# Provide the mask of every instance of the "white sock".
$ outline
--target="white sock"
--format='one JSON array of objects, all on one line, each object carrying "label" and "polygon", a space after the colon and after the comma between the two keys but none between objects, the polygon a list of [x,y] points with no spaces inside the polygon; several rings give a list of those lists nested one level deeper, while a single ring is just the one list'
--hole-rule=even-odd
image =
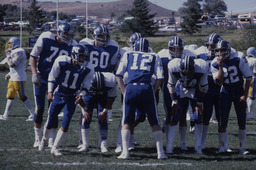
[{"label": "white sock", "polygon": [[247,108],[248,114],[251,114],[252,113],[253,105],[253,101],[249,96],[247,99]]},{"label": "white sock", "polygon": [[47,129],[45,126],[43,130],[43,135],[42,140],[47,140],[49,137],[50,129]]},{"label": "white sock", "polygon": [[112,119],[112,109],[111,109],[109,110],[108,111],[108,119]]},{"label": "white sock", "polygon": [[226,133],[224,132],[225,133],[220,133],[219,131],[218,136],[219,144],[219,148],[223,148],[224,150],[225,143]]},{"label": "white sock", "polygon": [[226,128],[225,137],[224,143],[225,145],[225,149],[228,149],[229,148],[228,143],[228,128]]},{"label": "white sock", "polygon": [[57,148],[59,147],[63,140],[66,134],[66,132],[64,132],[60,129],[59,129],[54,143],[54,147]]},{"label": "white sock", "polygon": [[79,140],[79,145],[83,143],[82,140],[82,136],[81,132],[82,134],[81,130],[81,126],[80,123],[78,128]]},{"label": "white sock", "polygon": [[245,147],[246,132],[246,130],[243,130],[239,129],[238,133],[238,137],[240,142],[240,149],[244,149]]},{"label": "white sock", "polygon": [[184,145],[185,147],[186,143],[186,140],[187,126],[179,126],[180,140],[180,145],[183,146]]},{"label": "white sock", "polygon": [[32,106],[29,99],[27,99],[27,100],[23,102],[28,111],[29,111],[30,115],[34,116],[33,115],[35,114],[33,110]]},{"label": "white sock", "polygon": [[116,145],[117,147],[122,145],[122,140],[121,131],[122,127],[120,123],[118,126],[117,133],[117,138]]},{"label": "white sock", "polygon": [[203,125],[202,135],[201,146],[205,146],[206,142],[207,135],[208,131],[209,125]]},{"label": "white sock", "polygon": [[54,141],[54,140],[56,136],[57,129],[56,128],[52,128],[51,130],[50,128],[49,135],[49,141]]},{"label": "white sock", "polygon": [[37,140],[41,141],[42,133],[42,132],[41,128],[38,128],[34,127],[35,136],[35,140]]},{"label": "white sock", "polygon": [[4,117],[8,117],[10,109],[11,109],[13,101],[13,99],[11,100],[12,99],[7,99],[5,111],[3,115]]},{"label": "white sock", "polygon": [[177,129],[177,125],[171,126],[172,125],[168,125],[166,126],[168,130],[167,129],[166,135],[167,133],[167,147],[170,146],[168,147],[173,147],[173,143]]},{"label": "white sock", "polygon": [[195,148],[196,150],[201,148],[202,133],[202,124],[197,124],[196,122],[195,127]]},{"label": "white sock", "polygon": [[121,130],[122,142],[122,144],[123,148],[122,153],[127,154],[129,154],[129,149],[128,151],[129,146],[130,132],[130,130]]},{"label": "white sock", "polygon": [[82,142],[84,147],[89,147],[89,139],[90,129],[81,129]]},{"label": "white sock", "polygon": [[162,137],[162,131],[154,131],[153,134],[156,144],[157,152],[158,155],[160,155],[164,154],[163,146]]}]

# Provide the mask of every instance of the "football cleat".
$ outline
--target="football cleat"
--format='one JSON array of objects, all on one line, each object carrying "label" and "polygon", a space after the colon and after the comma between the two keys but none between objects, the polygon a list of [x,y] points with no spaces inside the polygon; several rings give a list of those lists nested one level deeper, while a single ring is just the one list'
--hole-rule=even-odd
[{"label": "football cleat", "polygon": [[247,115],[247,119],[256,119],[256,117],[251,113]]},{"label": "football cleat", "polygon": [[187,151],[188,150],[185,143],[181,143],[183,144],[180,144],[180,149],[184,151]]},{"label": "football cleat", "polygon": [[244,149],[240,149],[239,153],[245,155],[249,154],[249,152]]},{"label": "football cleat", "polygon": [[117,146],[115,150],[115,153],[119,153],[122,152],[122,146]]},{"label": "football cleat", "polygon": [[195,154],[202,155],[203,154],[201,149],[200,148],[196,148],[198,149],[195,149]]},{"label": "football cleat", "polygon": [[48,143],[48,147],[51,148],[52,148],[52,147],[54,143],[54,139],[53,138],[49,138]]},{"label": "football cleat", "polygon": [[63,154],[59,152],[59,150],[55,147],[53,146],[51,150],[51,154],[54,154],[56,156],[62,156]]},{"label": "football cleat", "polygon": [[105,153],[109,152],[107,146],[107,141],[102,141],[101,144],[100,150],[101,148],[101,153]]},{"label": "football cleat", "polygon": [[45,149],[46,144],[47,146],[47,139],[42,139],[40,144],[38,148],[39,151],[44,151]]},{"label": "football cleat", "polygon": [[170,146],[167,145],[166,149],[166,153],[169,154],[173,154],[173,148],[174,147]]},{"label": "football cleat", "polygon": [[79,144],[77,148],[80,149],[83,147],[83,144],[80,144],[80,146]]},{"label": "football cleat", "polygon": [[128,154],[122,153],[121,154],[121,155],[116,158],[121,159],[129,159],[129,154],[127,153]]},{"label": "football cleat", "polygon": [[31,115],[25,120],[28,121],[33,121],[34,117],[35,116]]},{"label": "football cleat", "polygon": [[8,120],[8,117],[3,115],[0,115],[0,120]]},{"label": "football cleat", "polygon": [[88,152],[89,151],[89,147],[83,146],[79,149],[79,152]]},{"label": "football cleat", "polygon": [[33,145],[33,147],[39,147],[40,143],[40,140],[38,139],[36,139]]},{"label": "football cleat", "polygon": [[158,159],[168,159],[168,157],[164,154],[159,154],[157,158]]}]

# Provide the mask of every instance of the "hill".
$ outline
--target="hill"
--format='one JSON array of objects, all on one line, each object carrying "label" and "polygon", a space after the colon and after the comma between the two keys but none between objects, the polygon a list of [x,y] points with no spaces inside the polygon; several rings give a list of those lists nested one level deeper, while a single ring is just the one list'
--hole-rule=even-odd
[{"label": "hill", "polygon": [[[118,0],[120,1],[106,2],[95,2],[89,3],[88,1],[88,15],[91,16],[97,16],[102,18],[105,17],[110,17],[111,12],[118,16],[119,15],[123,13],[129,9],[131,9],[133,2],[133,0]],[[61,12],[65,13],[69,15],[85,15],[86,4],[87,3],[79,1],[75,1],[77,2],[59,2],[59,12]],[[172,12],[174,12],[174,16],[178,16],[178,13],[175,11],[169,10],[156,5],[148,1],[149,5],[150,10],[151,8],[151,13],[157,13],[156,17],[168,17],[172,16]],[[56,11],[56,2],[52,1],[42,2],[41,1],[37,3],[40,5],[43,10],[48,11],[46,12]],[[20,1],[18,0],[0,0],[0,4],[10,4],[18,6],[20,5]],[[30,4],[31,0],[23,0],[23,6],[26,10]]]}]

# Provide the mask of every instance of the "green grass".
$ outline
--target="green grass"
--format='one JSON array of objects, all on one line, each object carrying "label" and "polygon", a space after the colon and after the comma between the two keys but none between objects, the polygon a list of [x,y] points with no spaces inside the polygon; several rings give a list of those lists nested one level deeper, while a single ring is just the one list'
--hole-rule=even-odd
[{"label": "green grass", "polygon": [[[256,126],[256,120],[251,120],[247,122],[248,135],[247,136],[246,147],[250,153],[249,155],[242,155],[238,154],[239,143],[237,135],[238,128],[235,114],[233,108],[231,112],[229,124],[229,144],[233,152],[227,155],[221,155],[215,154],[218,150],[217,124],[210,124],[205,153],[204,155],[196,155],[193,150],[194,142],[194,134],[187,133],[187,145],[189,149],[187,153],[181,152],[178,147],[179,145],[179,136],[177,132],[174,144],[174,154],[168,155],[170,159],[164,160],[157,160],[154,140],[148,122],[146,121],[140,124],[135,131],[135,137],[141,145],[137,146],[135,150],[131,152],[131,160],[117,160],[118,154],[114,153],[117,127],[121,118],[121,114],[120,97],[117,98],[113,107],[113,122],[109,122],[109,129],[108,144],[110,152],[102,155],[97,148],[98,140],[95,115],[91,124],[90,145],[90,152],[86,153],[79,153],[77,148],[78,140],[78,126],[79,112],[78,109],[72,120],[70,128],[61,148],[63,151],[64,155],[60,157],[56,157],[50,154],[48,147],[44,152],[40,152],[36,149],[32,147],[34,140],[34,136],[33,123],[25,121],[29,114],[21,102],[16,97],[12,108],[10,114],[8,121],[0,121],[0,169],[148,169],[237,169],[254,169],[256,164],[256,149],[255,144]],[[1,88],[0,93],[0,115],[4,112],[6,100],[5,96],[6,92],[7,83],[4,79],[5,72],[0,73],[1,80],[0,83]],[[26,87],[26,92],[33,105],[33,95],[31,79],[31,75],[29,72]],[[160,102],[158,106],[159,110],[159,115],[161,122],[164,117],[164,111],[162,105],[162,101],[160,96]],[[166,143],[165,133],[163,134],[164,147]],[[44,121],[47,115],[45,112]]]}]

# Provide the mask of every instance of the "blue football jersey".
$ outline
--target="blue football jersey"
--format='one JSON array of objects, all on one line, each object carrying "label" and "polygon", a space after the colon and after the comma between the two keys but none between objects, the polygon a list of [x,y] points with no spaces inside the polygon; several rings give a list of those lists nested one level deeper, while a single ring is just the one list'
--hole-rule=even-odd
[{"label": "blue football jersey", "polygon": [[209,85],[208,92],[206,93],[213,95],[219,95],[221,86],[218,85],[214,82],[211,71],[210,68],[211,70],[211,64],[212,60],[216,57],[215,56],[211,56],[211,54],[209,50],[208,50],[206,46],[203,46],[199,47],[196,51],[196,55],[197,53],[198,58],[200,58],[204,60],[208,63],[209,67],[208,78],[208,87]]},{"label": "blue football jersey", "polygon": [[163,79],[163,71],[161,61],[159,57],[156,53],[147,53],[143,52],[131,51],[132,52],[127,52],[124,54],[122,59],[119,65],[116,75],[119,76],[123,77],[124,73],[127,71],[128,73],[127,84],[132,83],[143,83],[150,84],[151,82],[151,78],[153,74],[156,75],[156,79]]},{"label": "blue football jersey", "polygon": [[84,45],[88,48],[90,55],[90,61],[94,67],[96,72],[108,72],[112,71],[110,68],[110,66],[114,66],[117,64],[119,56],[119,47],[117,43],[115,41],[111,40],[103,47],[98,47],[94,45],[94,40],[91,40],[86,38],[80,41],[80,43]]},{"label": "blue football jersey", "polygon": [[39,37],[37,41],[30,54],[30,56],[35,57],[39,57],[38,66],[38,70],[41,74],[45,75],[49,74],[50,71],[55,60],[58,56],[65,55],[70,56],[71,54],[72,46],[73,45],[77,44],[76,43],[73,39],[73,41],[72,45],[71,45],[63,44],[59,44],[56,40],[56,34],[54,34],[50,32],[43,32]]},{"label": "blue football jersey", "polygon": [[[244,78],[251,78],[252,76],[248,62],[246,58],[243,53],[239,52],[233,52],[230,57],[228,61],[224,63],[223,64],[224,79],[223,86],[225,90],[228,91],[235,91],[243,89],[244,83]],[[211,69],[214,80],[216,80],[216,77],[218,74],[219,67],[217,63],[217,58],[216,58],[212,61],[211,65]]]},{"label": "blue football jersey", "polygon": [[[59,56],[55,61],[48,78],[48,84],[49,86],[49,83],[55,84],[56,81],[58,86],[57,89],[58,91],[63,94],[68,95],[75,95],[77,91],[82,89],[87,90],[89,90],[91,81],[93,76],[94,72],[93,66],[89,63],[87,67],[83,67],[79,66],[75,67],[72,63],[71,58],[68,56]],[[51,91],[50,86],[49,89],[48,91]]]}]

